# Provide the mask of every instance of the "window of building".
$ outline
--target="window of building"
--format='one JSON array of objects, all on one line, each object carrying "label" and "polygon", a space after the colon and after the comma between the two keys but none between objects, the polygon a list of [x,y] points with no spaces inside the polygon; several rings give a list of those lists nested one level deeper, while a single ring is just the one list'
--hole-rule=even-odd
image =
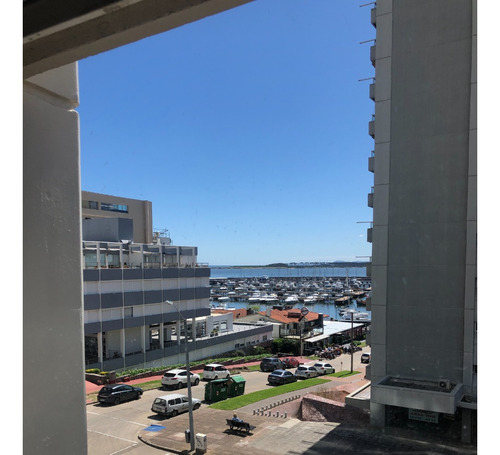
[{"label": "window of building", "polygon": [[108,211],[119,212],[124,213],[128,213],[128,205],[122,204],[105,203],[101,202],[101,210]]},{"label": "window of building", "polygon": [[98,208],[98,203],[99,202],[95,201],[82,200],[82,208],[87,209],[92,209],[97,210]]},{"label": "window of building", "polygon": [[107,253],[107,263],[108,267],[113,268],[119,268],[120,266],[120,257],[118,252],[114,252],[112,253]]},{"label": "window of building", "polygon": [[92,268],[96,268],[98,264],[97,263],[97,256],[96,252],[92,252],[84,251],[85,269]]},{"label": "window of building", "polygon": [[153,350],[160,349],[160,325],[158,324],[153,324],[149,326],[149,338],[150,350]]},{"label": "window of building", "polygon": [[133,316],[133,307],[125,307],[124,310],[124,318],[132,318]]},{"label": "window of building", "polygon": [[204,321],[200,322],[197,322],[196,325],[196,336],[199,337],[206,336],[206,322]]}]

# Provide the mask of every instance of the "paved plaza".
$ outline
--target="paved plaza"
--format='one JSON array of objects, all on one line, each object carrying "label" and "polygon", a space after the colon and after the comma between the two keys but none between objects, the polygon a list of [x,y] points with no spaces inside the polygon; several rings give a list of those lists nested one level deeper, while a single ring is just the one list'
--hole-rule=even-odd
[{"label": "paved plaza", "polygon": [[[475,447],[461,444],[457,442],[441,441],[414,433],[408,430],[394,429],[376,429],[369,426],[327,422],[304,422],[295,418],[269,417],[239,411],[237,416],[257,427],[248,435],[230,431],[225,420],[232,417],[232,411],[224,411],[206,408],[196,411],[195,432],[205,434],[207,438],[207,453],[215,455],[247,455],[251,453],[262,455],[337,454],[371,455],[376,454],[425,454],[431,455],[436,454],[453,455],[478,453]],[[174,454],[189,453],[189,444],[185,442],[184,431],[189,428],[188,413],[169,419],[158,418],[154,423],[155,427],[140,431],[139,438],[144,442]]]}]

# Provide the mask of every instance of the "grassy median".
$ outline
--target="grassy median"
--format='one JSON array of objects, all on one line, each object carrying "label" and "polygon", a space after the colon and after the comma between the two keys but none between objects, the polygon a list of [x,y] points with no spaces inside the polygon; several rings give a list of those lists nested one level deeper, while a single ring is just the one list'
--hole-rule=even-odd
[{"label": "grassy median", "polygon": [[350,370],[345,370],[334,373],[326,375],[339,378],[342,378],[355,375],[361,373],[358,371],[353,371],[351,374]]},{"label": "grassy median", "polygon": [[330,383],[329,379],[312,378],[297,382],[274,387],[231,398],[211,404],[209,407],[222,410],[232,410],[240,408],[262,400],[283,394],[326,383]]}]

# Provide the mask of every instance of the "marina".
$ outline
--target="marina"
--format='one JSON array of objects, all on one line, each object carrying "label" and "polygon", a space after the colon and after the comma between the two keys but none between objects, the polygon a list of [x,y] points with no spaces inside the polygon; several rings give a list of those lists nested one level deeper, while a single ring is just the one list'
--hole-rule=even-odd
[{"label": "marina", "polygon": [[264,311],[270,307],[278,309],[299,308],[305,306],[312,311],[322,313],[331,320],[350,321],[351,313],[347,310],[354,310],[353,321],[369,321],[372,313],[366,310],[366,299],[370,297],[371,289],[371,277],[339,277],[315,276],[303,277],[278,276],[270,277],[265,275],[249,277],[211,277],[210,282],[210,299],[212,308],[233,309],[247,308],[256,311]]}]

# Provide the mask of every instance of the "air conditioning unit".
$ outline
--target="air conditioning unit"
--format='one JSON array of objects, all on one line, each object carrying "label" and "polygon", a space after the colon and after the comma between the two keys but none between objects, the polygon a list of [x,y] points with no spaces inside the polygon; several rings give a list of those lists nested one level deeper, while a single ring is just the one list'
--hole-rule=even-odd
[{"label": "air conditioning unit", "polygon": [[451,388],[451,381],[447,379],[440,379],[438,382],[438,388],[442,390],[450,390]]}]

